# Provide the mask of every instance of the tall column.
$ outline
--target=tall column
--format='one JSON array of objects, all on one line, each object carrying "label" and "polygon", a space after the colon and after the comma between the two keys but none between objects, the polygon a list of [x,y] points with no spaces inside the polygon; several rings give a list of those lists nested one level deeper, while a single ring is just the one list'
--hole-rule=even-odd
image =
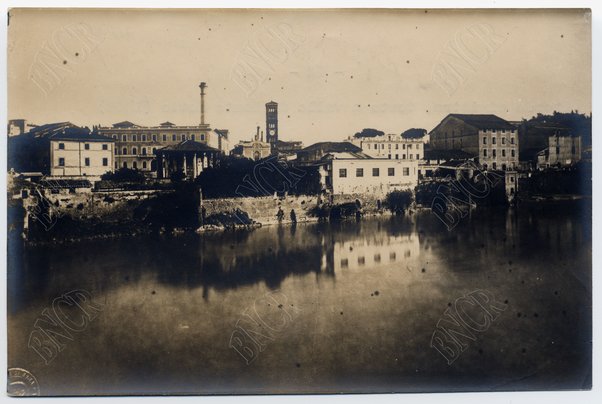
[{"label": "tall column", "polygon": [[197,155],[195,152],[193,159],[193,167],[194,177],[195,179],[198,175],[198,166]]},{"label": "tall column", "polygon": [[186,176],[186,156],[184,153],[183,158],[183,172]]}]

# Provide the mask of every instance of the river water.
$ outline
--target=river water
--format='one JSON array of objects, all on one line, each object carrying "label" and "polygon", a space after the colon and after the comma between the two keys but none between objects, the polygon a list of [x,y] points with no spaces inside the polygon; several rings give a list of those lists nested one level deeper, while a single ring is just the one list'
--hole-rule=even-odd
[{"label": "river water", "polygon": [[[378,392],[555,389],[580,389],[591,385],[591,200],[534,204],[507,210],[477,209],[450,231],[428,210],[402,217],[385,216],[354,221],[275,226],[248,231],[95,240],[61,245],[23,246],[11,240],[8,277],[9,367],[25,368],[37,378],[42,395],[204,393]],[[469,339],[451,364],[431,343],[438,322],[459,298],[478,289],[502,304],[497,317]],[[54,335],[61,348],[33,349],[40,340],[36,327],[49,328],[42,312],[52,315],[53,300],[81,289],[93,300],[79,328]],[[73,320],[77,307],[62,306]]]}]

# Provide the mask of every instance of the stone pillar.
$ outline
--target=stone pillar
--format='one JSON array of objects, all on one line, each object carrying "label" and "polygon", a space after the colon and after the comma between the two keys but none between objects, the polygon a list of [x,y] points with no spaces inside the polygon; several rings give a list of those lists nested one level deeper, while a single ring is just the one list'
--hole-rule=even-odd
[{"label": "stone pillar", "polygon": [[195,179],[198,175],[198,167],[197,154],[195,153],[193,157],[193,167],[194,177]]},{"label": "stone pillar", "polygon": [[183,158],[183,172],[186,176],[186,156],[184,153]]}]

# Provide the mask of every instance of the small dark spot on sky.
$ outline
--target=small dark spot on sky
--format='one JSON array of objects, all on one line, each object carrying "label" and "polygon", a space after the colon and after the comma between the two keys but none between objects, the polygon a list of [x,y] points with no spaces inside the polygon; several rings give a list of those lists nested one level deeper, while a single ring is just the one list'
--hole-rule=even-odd
[{"label": "small dark spot on sky", "polygon": [[411,62],[408,60],[406,60],[406,63],[409,64]]},{"label": "small dark spot on sky", "polygon": [[77,51],[75,54],[76,57],[80,55],[79,54]]},{"label": "small dark spot on sky", "polygon": [[361,107],[360,103],[359,105],[358,103],[358,107]]},{"label": "small dark spot on sky", "polygon": [[371,104],[366,105],[369,107],[371,107]]},{"label": "small dark spot on sky", "polygon": [[213,29],[209,28],[207,29],[210,31]]},{"label": "small dark spot on sky", "polygon": [[353,79],[353,76],[350,76],[351,79]]},{"label": "small dark spot on sky", "polygon": [[374,295],[377,296],[381,293],[377,290],[377,291],[374,292]]},{"label": "small dark spot on sky", "polygon": [[341,310],[340,315],[343,315],[343,312]]},{"label": "small dark spot on sky", "polygon": [[416,26],[415,29],[418,29],[418,26]]},{"label": "small dark spot on sky", "polygon": [[421,268],[423,269],[421,270],[423,273],[427,271],[426,270],[425,268]]},{"label": "small dark spot on sky", "polygon": [[370,296],[374,296],[374,294],[372,292]]},{"label": "small dark spot on sky", "polygon": [[562,38],[564,38],[564,35],[559,36]]},{"label": "small dark spot on sky", "polygon": [[252,24],[251,22],[251,26],[254,26],[253,22]]},{"label": "small dark spot on sky", "polygon": [[157,294],[155,293],[157,292],[153,290],[151,293],[153,295]]},{"label": "small dark spot on sky", "polygon": [[283,306],[282,304],[279,304],[278,307],[279,308],[281,309]]},{"label": "small dark spot on sky", "polygon": [[425,14],[428,13],[428,10],[425,10]]},{"label": "small dark spot on sky", "polygon": [[67,61],[65,60],[64,59],[63,64],[67,64]]},{"label": "small dark spot on sky", "polygon": [[290,118],[290,115],[287,115],[287,118]]},{"label": "small dark spot on sky", "polygon": [[427,108],[426,112],[428,113],[429,112]]},{"label": "small dark spot on sky", "polygon": [[199,38],[196,39],[200,40],[200,36]]},{"label": "small dark spot on sky", "polygon": [[271,77],[269,77],[268,80],[271,81]]},{"label": "small dark spot on sky", "polygon": [[281,89],[282,90],[285,88],[282,86]]}]

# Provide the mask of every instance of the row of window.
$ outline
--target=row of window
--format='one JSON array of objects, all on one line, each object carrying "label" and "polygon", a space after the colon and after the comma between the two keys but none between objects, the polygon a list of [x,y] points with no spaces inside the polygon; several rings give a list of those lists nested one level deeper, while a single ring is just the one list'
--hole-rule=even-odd
[{"label": "row of window", "polygon": [[[347,169],[341,168],[339,171],[339,178],[347,178]],[[364,168],[356,168],[356,177],[364,177]],[[372,169],[372,176],[377,178],[380,174],[380,170],[377,166]],[[395,176],[395,168],[390,166],[387,170],[387,176]],[[403,176],[408,176],[410,175],[408,167],[403,167],[402,174],[403,172]]]},{"label": "row of window", "polygon": [[[132,134],[130,137],[130,141],[135,142],[139,141],[144,142],[149,141],[151,138],[153,142],[157,142],[159,138],[157,134],[148,135],[144,134],[140,135]],[[196,141],[196,134],[190,134],[189,136],[186,134],[182,134],[179,136],[176,134],[171,134],[171,141],[182,141],[189,140]],[[163,142],[167,142],[170,135],[164,134],[160,136]],[[120,136],[122,142],[128,142],[128,135],[124,134]],[[199,137],[200,141],[205,141],[205,134],[200,134]],[[119,135],[115,134],[111,137],[116,140],[119,140]]]},{"label": "row of window", "polygon": [[[414,159],[414,154],[409,154],[409,157],[408,157],[410,160]],[[400,159],[405,160],[406,158],[406,154],[402,154],[402,158]],[[395,159],[399,160],[399,154],[395,154]],[[415,155],[416,159],[420,159],[420,156],[421,155],[417,154]],[[388,154],[388,159],[392,159],[392,154]]]},{"label": "row of window", "polygon": [[[65,158],[59,158],[58,161],[58,166],[64,167],[65,165]],[[89,166],[91,165],[91,161],[90,158],[86,157],[84,160],[84,164],[85,166]],[[108,158],[102,158],[102,166],[108,166]]]},{"label": "row of window", "polygon": [[[492,149],[492,153],[491,157],[495,158],[497,155],[496,149]],[[501,151],[501,155],[502,157],[506,157],[506,149],[502,149]],[[488,153],[487,149],[484,149],[483,152],[483,157],[488,157]],[[515,157],[515,149],[511,149],[511,157]]]},{"label": "row of window", "polygon": [[[63,143],[59,143],[58,145],[58,149],[63,150],[65,149],[65,144]],[[84,149],[86,150],[90,150],[90,145],[89,143],[85,143],[84,145]],[[108,150],[108,144],[102,144],[102,150]]]},{"label": "row of window", "polygon": [[[482,144],[485,145],[487,144],[487,138],[485,135],[482,139]],[[507,138],[503,137],[501,139],[501,144],[504,145],[506,144],[506,139]],[[491,142],[494,146],[496,143],[496,137],[492,137],[491,140]],[[510,139],[510,144],[514,145],[515,143],[515,139],[516,138],[512,137]]]},{"label": "row of window", "polygon": [[[134,169],[138,169],[138,165],[137,161],[133,161],[132,164],[132,168]],[[142,164],[142,169],[147,169],[148,167],[148,165],[146,161],[143,161]],[[123,169],[124,168],[128,168],[128,163],[124,161],[122,164]],[[116,161],[115,166],[115,168],[118,168],[118,164]],[[152,167],[150,167],[153,169],[156,169]]]},{"label": "row of window", "polygon": [[[131,155],[137,155],[138,151],[137,147],[132,147],[131,150]],[[122,156],[123,155],[128,155],[128,149],[127,147],[123,147],[121,151]],[[140,150],[142,155],[147,155],[147,148],[143,146]],[[154,154],[157,149],[154,146],[151,150],[151,154],[155,155]],[[119,156],[119,150],[117,147],[115,150],[115,154]]]},{"label": "row of window", "polygon": [[[380,149],[383,150],[385,145],[384,143],[377,143],[373,144],[373,150],[378,150],[380,144]],[[415,143],[416,149],[420,149],[420,143]],[[370,150],[371,143],[364,143],[367,145],[367,149]],[[395,143],[395,150],[399,149],[399,143]],[[392,148],[392,144],[388,142],[388,149],[391,150]],[[407,149],[412,149],[412,144],[407,144]],[[406,143],[402,143],[402,149],[406,149]]]},{"label": "row of window", "polygon": [[[509,169],[514,170],[515,168],[515,164],[511,162],[509,166],[505,165],[507,164],[502,164],[501,166],[501,170],[506,171],[509,167]],[[496,162],[493,162],[492,164],[492,168],[493,170],[497,170],[497,166]],[[483,169],[486,170],[488,169],[488,165],[487,164],[483,164]],[[514,180],[515,179],[511,179],[512,183]]]}]

